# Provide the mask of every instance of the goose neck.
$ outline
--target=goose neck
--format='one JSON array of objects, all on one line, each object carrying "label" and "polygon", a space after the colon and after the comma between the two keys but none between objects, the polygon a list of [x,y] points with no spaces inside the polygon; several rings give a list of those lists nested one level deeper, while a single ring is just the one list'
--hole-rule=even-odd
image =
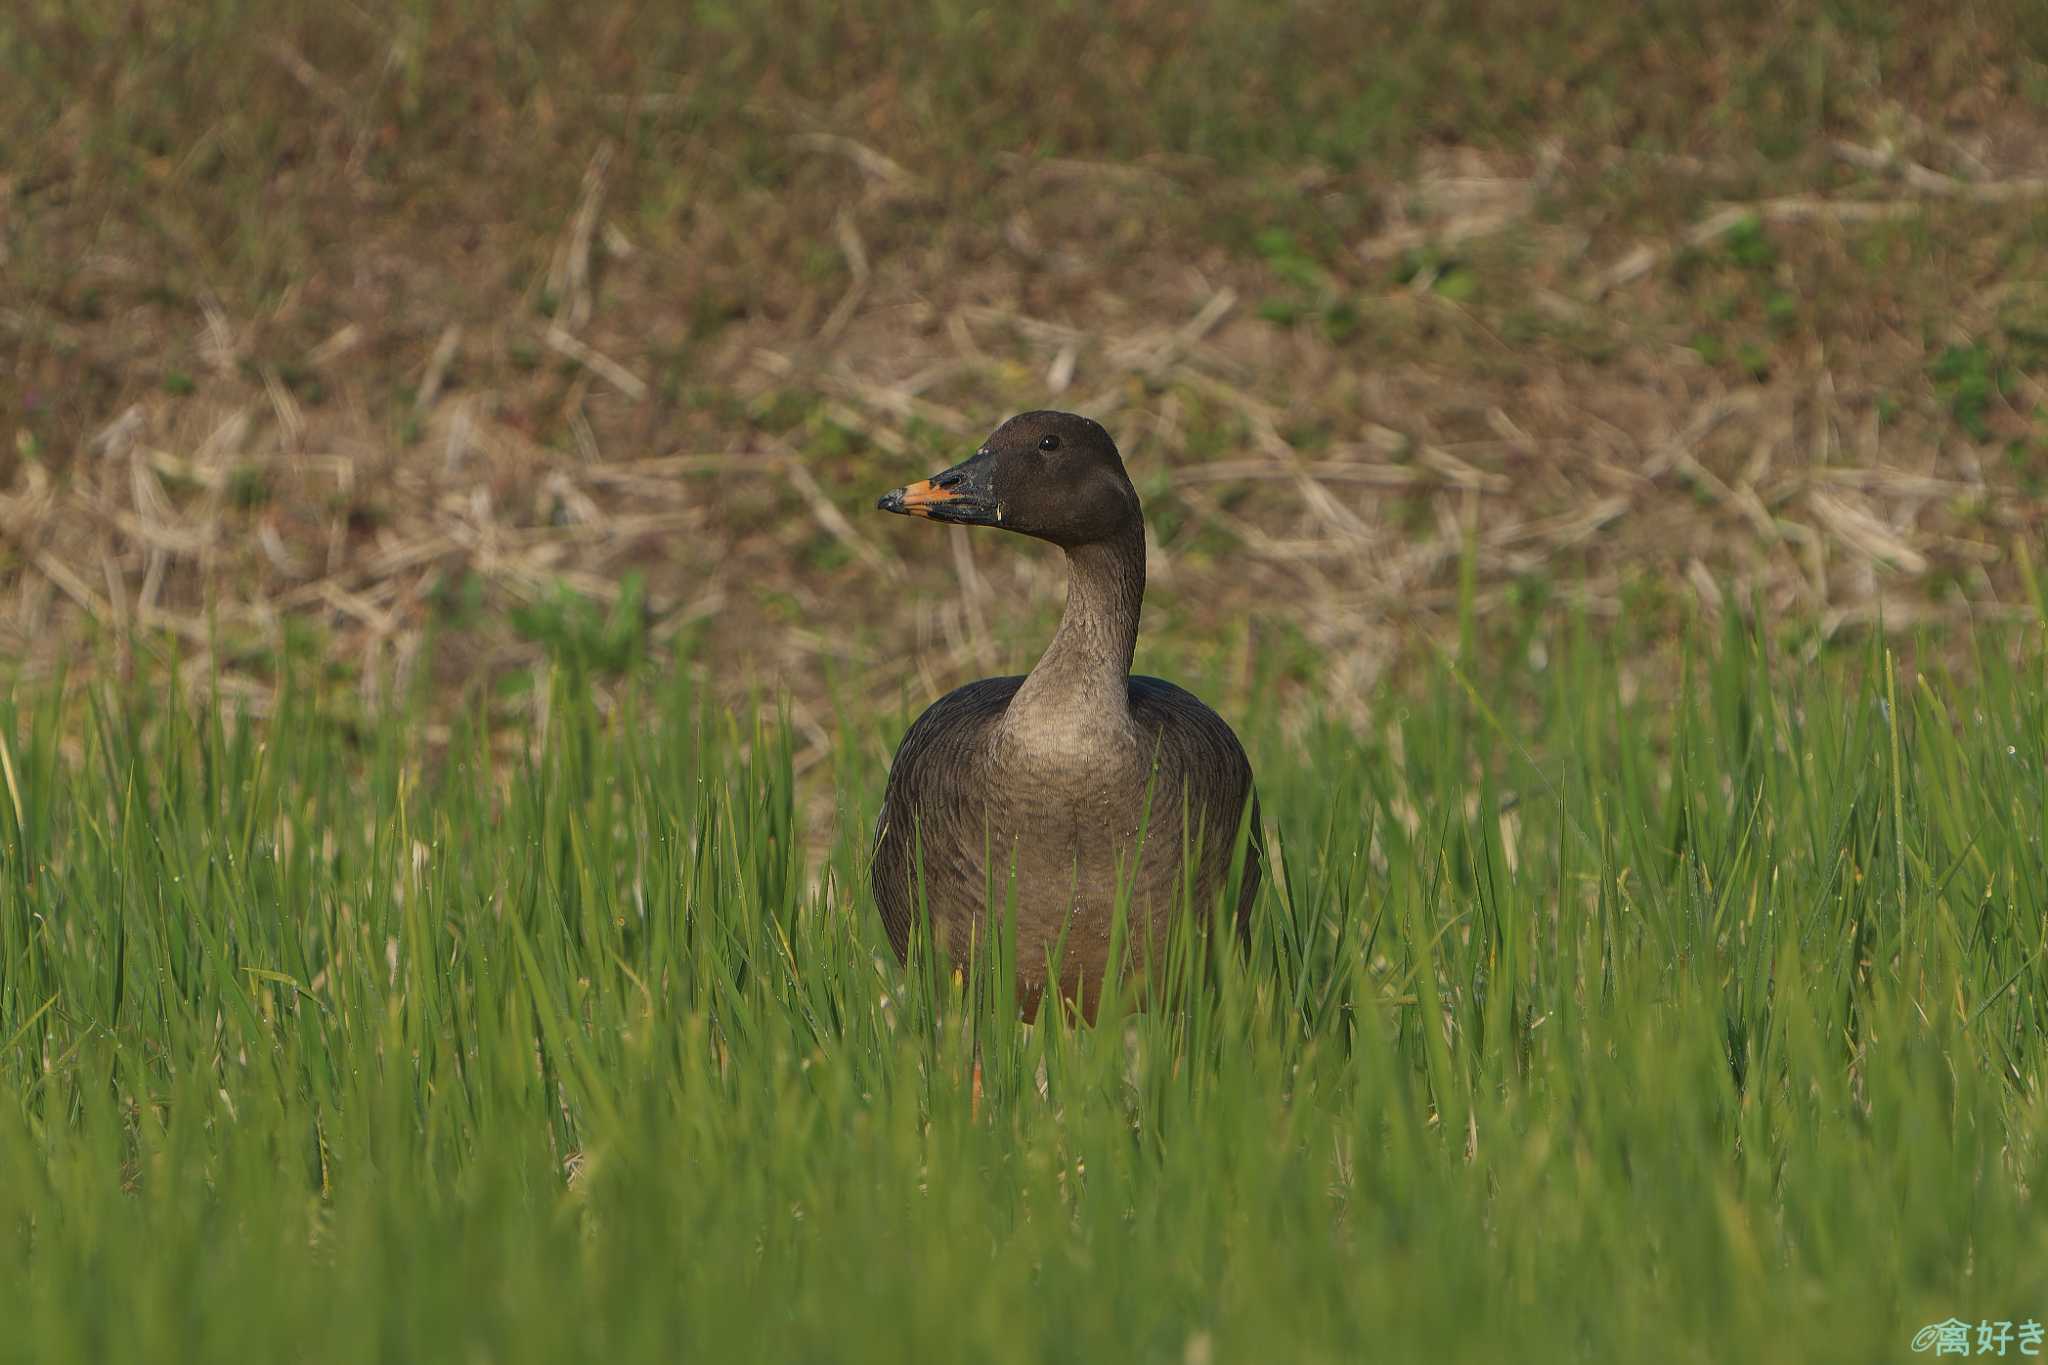
[{"label": "goose neck", "polygon": [[1081,741],[1111,733],[1127,736],[1131,731],[1128,686],[1144,592],[1146,567],[1142,524],[1131,524],[1109,539],[1068,548],[1069,583],[1065,608],[1056,634],[1011,704],[1005,728],[1014,731],[1035,731],[1047,739]]}]

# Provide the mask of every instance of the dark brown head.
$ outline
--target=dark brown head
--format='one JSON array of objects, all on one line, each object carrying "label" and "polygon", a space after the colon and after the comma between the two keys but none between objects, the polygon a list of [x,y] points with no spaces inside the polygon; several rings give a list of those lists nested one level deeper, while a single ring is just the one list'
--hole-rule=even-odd
[{"label": "dark brown head", "polygon": [[1139,498],[1126,473],[1113,440],[1101,425],[1082,416],[1056,411],[1036,411],[1018,415],[1003,423],[971,458],[939,474],[883,495],[876,505],[883,510],[959,524],[995,526],[1070,547],[1107,540],[1140,523]]}]

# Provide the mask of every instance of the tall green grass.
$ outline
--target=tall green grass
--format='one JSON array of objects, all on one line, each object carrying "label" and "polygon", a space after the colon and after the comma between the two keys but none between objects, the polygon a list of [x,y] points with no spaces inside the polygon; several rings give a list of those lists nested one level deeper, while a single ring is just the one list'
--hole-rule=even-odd
[{"label": "tall green grass", "polygon": [[[49,1363],[88,1359],[1864,1360],[1901,1358],[1925,1322],[2048,1316],[2040,1188],[2047,878],[2042,653],[1989,638],[1967,678],[1903,674],[1886,654],[1798,665],[1738,629],[1694,640],[1678,670],[1642,674],[1576,625],[1514,647],[1515,667],[1455,665],[1378,699],[1363,729],[1322,722],[1292,736],[1246,707],[1275,863],[1253,952],[1179,1012],[1022,1029],[888,956],[863,887],[884,727],[850,729],[831,774],[797,780],[785,726],[717,711],[678,681],[646,677],[605,710],[574,675],[558,676],[537,745],[464,728],[430,746],[412,715],[363,722],[314,688],[284,687],[267,722],[174,696],[21,692],[0,708],[0,1357]],[[820,849],[811,796],[838,802]]]}]

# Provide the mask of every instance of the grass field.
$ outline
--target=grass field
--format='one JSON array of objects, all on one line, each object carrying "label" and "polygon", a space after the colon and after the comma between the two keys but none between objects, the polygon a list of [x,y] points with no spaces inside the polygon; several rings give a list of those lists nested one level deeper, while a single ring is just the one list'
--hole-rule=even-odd
[{"label": "grass field", "polygon": [[[2030,1198],[2043,1179],[2048,787],[2039,636],[1986,640],[1969,679],[1903,675],[1884,653],[1798,668],[1735,628],[1693,636],[1670,688],[1648,686],[1580,621],[1530,627],[1498,670],[1439,661],[1427,690],[1377,697],[1363,728],[1327,723],[1288,739],[1256,704],[1241,716],[1261,776],[1276,864],[1251,957],[1183,1010],[1024,1030],[893,964],[864,891],[863,850],[893,717],[845,721],[829,846],[808,848],[796,812],[792,733],[768,715],[734,721],[663,669],[600,706],[573,669],[551,677],[545,730],[513,745],[456,727],[434,746],[401,710],[365,725],[316,685],[286,687],[262,726],[178,697],[18,694],[0,713],[8,776],[0,833],[0,1356],[46,1363],[93,1359],[1888,1360],[1930,1321],[2039,1318],[2048,1307],[2042,1227]],[[986,1093],[976,1113],[965,1080],[978,1049]]]}]

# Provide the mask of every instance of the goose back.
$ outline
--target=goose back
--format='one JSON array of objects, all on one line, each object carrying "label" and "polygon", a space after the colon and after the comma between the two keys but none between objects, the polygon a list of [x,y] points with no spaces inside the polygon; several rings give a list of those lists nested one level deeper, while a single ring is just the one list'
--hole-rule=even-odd
[{"label": "goose back", "polygon": [[1119,893],[1125,895],[1126,933],[1132,959],[1159,952],[1183,903],[1208,913],[1228,890],[1238,833],[1249,808],[1251,828],[1232,914],[1238,936],[1246,936],[1262,873],[1257,802],[1249,760],[1228,725],[1197,697],[1170,682],[1141,675],[1127,679],[1133,743],[1081,752],[1021,753],[1003,742],[1002,723],[1025,678],[1013,675],[970,683],[940,698],[914,722],[894,757],[877,832],[871,885],[886,931],[898,958],[905,957],[920,908],[930,915],[935,947],[956,962],[989,938],[988,915],[1015,903],[1018,992],[1029,1014],[1050,984],[1047,959],[1058,953],[1058,990],[1090,1012],[1106,977]]}]

